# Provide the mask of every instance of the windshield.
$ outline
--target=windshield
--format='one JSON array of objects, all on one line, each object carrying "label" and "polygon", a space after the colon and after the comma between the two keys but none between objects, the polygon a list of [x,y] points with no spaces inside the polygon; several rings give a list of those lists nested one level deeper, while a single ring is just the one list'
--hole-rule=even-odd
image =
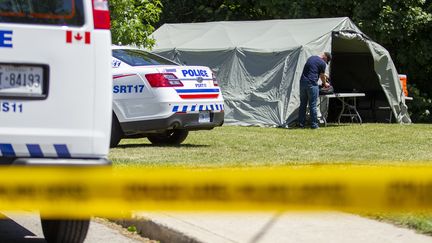
[{"label": "windshield", "polygon": [[63,25],[78,26],[82,26],[84,23],[83,4],[83,0],[0,0],[0,22],[22,23],[35,24]]},{"label": "windshield", "polygon": [[128,49],[116,49],[112,51],[113,56],[118,59],[126,63],[131,66],[139,66],[160,65],[178,65],[178,64],[162,57],[155,55],[145,51]]}]

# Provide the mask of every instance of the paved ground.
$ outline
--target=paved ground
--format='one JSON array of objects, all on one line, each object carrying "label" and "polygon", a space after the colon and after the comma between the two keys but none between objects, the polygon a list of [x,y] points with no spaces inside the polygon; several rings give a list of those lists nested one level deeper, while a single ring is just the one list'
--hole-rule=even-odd
[{"label": "paved ground", "polygon": [[[39,215],[31,213],[1,213],[5,216],[0,217],[0,242],[27,243],[47,243],[44,239],[40,223]],[[102,219],[95,219],[91,221],[89,231],[85,243],[126,243],[149,242],[153,242],[139,236],[127,232],[126,230],[119,226]]]},{"label": "paved ground", "polygon": [[[231,243],[235,242],[244,243],[290,242],[303,243],[315,242],[326,243],[336,243],[340,242],[361,243],[367,242],[374,243],[421,243],[432,242],[432,237],[418,234],[411,230],[406,229],[349,214],[335,212],[319,213],[286,213],[282,214],[270,213],[166,213],[136,213],[137,221],[122,221],[124,225],[133,225],[143,232],[144,236],[161,242],[190,243],[204,242],[213,243]],[[38,214],[20,213],[4,213],[5,217],[0,220],[0,242],[33,243],[45,243],[40,225]],[[118,243],[155,242],[130,233],[117,225],[103,219],[94,219],[91,223],[86,243]]]},{"label": "paved ground", "polygon": [[379,222],[354,215],[334,212],[326,213],[288,213],[282,214],[260,213],[140,213],[135,215],[148,220],[141,220],[141,229],[147,237],[164,242],[188,242],[231,243],[235,242],[248,243],[284,242],[309,243],[319,242],[324,243],[329,242],[335,243],[339,242],[362,243],[368,242],[373,243],[406,243],[432,243],[432,237],[418,234],[411,230],[397,227],[390,224]]}]

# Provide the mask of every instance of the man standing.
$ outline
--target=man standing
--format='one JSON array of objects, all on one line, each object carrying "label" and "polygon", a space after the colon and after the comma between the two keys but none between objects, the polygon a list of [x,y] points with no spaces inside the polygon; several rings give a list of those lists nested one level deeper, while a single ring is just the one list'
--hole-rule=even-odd
[{"label": "man standing", "polygon": [[306,111],[307,104],[309,104],[309,107],[311,119],[311,128],[314,129],[319,128],[318,124],[317,109],[317,100],[319,95],[318,80],[321,79],[323,86],[326,87],[330,84],[327,83],[327,77],[325,74],[326,65],[331,61],[332,57],[329,52],[325,52],[318,56],[311,56],[307,61],[304,67],[300,81],[300,97],[299,120],[299,126],[303,129],[305,125]]}]

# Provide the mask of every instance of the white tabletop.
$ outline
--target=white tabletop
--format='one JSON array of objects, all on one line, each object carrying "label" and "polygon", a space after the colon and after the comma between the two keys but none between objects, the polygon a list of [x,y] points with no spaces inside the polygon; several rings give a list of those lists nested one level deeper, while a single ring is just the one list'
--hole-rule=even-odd
[{"label": "white tabletop", "polygon": [[364,97],[365,95],[365,93],[335,93],[331,94],[321,95],[320,96],[332,98],[339,97],[343,98],[344,97]]}]

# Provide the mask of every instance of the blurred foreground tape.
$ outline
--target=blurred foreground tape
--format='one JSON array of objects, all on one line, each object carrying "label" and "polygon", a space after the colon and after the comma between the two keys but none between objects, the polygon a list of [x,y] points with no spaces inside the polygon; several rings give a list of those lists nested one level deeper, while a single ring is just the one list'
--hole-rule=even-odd
[{"label": "blurred foreground tape", "polygon": [[304,210],[328,210],[405,211],[432,210],[432,167],[372,167],[350,166],[318,166],[316,167],[290,167],[231,169],[159,169],[139,168],[121,169],[99,168],[82,168],[0,167],[0,210],[38,210],[47,217],[60,217],[77,218],[89,216],[123,217],[132,211],[175,210]]}]

